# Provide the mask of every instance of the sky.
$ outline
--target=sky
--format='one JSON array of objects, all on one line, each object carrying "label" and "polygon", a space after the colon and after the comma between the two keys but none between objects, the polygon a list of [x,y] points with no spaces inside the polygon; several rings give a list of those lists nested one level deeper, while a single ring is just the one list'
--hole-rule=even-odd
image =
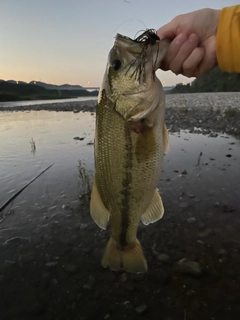
[{"label": "sky", "polygon": [[[118,33],[134,38],[139,31],[148,28],[157,29],[168,22],[177,15],[206,7],[217,9],[236,4],[236,2],[229,0],[160,0],[24,0],[0,0],[0,79],[9,80],[19,80],[29,82],[33,80],[57,84],[67,83],[97,87],[101,85],[102,80],[106,65],[108,53],[114,42],[114,36]],[[157,71],[157,75],[166,87],[182,82],[188,83],[193,80],[180,75],[177,76],[171,72]]]}]

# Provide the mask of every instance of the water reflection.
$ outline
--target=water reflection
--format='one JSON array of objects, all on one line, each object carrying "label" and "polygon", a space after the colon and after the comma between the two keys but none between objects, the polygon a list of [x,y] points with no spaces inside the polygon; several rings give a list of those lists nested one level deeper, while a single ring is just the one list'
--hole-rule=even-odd
[{"label": "water reflection", "polygon": [[[24,185],[30,179],[54,161],[55,165],[48,173],[48,182],[55,186],[53,192],[57,194],[62,185],[70,183],[73,187],[69,189],[69,195],[75,189],[77,190],[76,168],[80,159],[85,161],[89,167],[93,167],[93,146],[87,144],[92,142],[94,138],[94,120],[95,116],[88,113],[67,113],[40,111],[27,113],[0,113],[0,182],[0,205],[13,193]],[[84,138],[82,141],[73,139],[76,135]],[[31,139],[34,141],[35,148],[33,151]]]},{"label": "water reflection", "polygon": [[47,104],[58,103],[73,102],[84,101],[93,100],[97,100],[97,97],[95,96],[91,97],[83,97],[64,99],[59,99],[41,100],[34,100],[18,101],[14,101],[0,102],[0,107],[8,107],[25,106],[34,105]]},{"label": "water reflection", "polygon": [[[44,176],[36,184],[46,183],[45,187],[40,188],[51,188],[52,195],[57,197],[59,193],[63,192],[71,197],[77,194],[78,190],[77,168],[79,160],[85,161],[87,169],[94,169],[93,148],[95,116],[88,113],[74,113],[39,111],[32,112],[0,113],[0,201],[0,205],[32,178],[54,161],[54,167]],[[200,196],[204,194],[207,189],[215,189],[223,193],[226,189],[228,197],[238,198],[238,186],[240,175],[240,142],[233,137],[223,135],[213,138],[202,135],[197,135],[184,132],[170,135],[170,150],[165,157],[164,168],[159,187],[169,196],[176,188],[183,189],[185,184],[191,185],[191,190]],[[35,188],[31,187],[28,191],[33,198],[37,197]],[[183,175],[185,179],[180,179]]]}]

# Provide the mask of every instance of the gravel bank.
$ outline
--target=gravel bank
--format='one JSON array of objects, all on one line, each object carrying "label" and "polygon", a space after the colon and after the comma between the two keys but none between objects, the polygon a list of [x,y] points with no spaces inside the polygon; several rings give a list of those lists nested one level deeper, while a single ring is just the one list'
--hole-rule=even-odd
[{"label": "gravel bank", "polygon": [[[216,132],[226,133],[240,136],[240,92],[235,93],[203,93],[166,95],[166,121],[168,128],[171,132],[175,132],[181,129],[188,129],[192,132],[202,132],[205,134],[213,134]],[[47,104],[18,107],[0,107],[0,111],[29,111],[33,110],[37,111],[41,110],[56,111],[70,111],[75,112],[86,111],[95,112],[96,100],[88,100],[90,101],[74,102],[67,102]]]}]

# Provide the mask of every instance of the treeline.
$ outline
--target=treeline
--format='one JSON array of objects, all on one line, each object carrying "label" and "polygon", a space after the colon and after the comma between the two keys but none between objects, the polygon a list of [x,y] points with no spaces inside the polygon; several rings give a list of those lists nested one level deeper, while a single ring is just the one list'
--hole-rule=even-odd
[{"label": "treeline", "polygon": [[240,73],[229,73],[221,71],[219,67],[217,67],[212,70],[204,74],[200,77],[196,79],[190,84],[177,84],[174,88],[169,91],[169,93],[186,93],[209,92],[236,92],[240,91]]},{"label": "treeline", "polygon": [[98,90],[91,92],[84,90],[56,90],[49,90],[41,86],[35,84],[19,83],[10,83],[6,81],[0,81],[0,101],[14,101],[27,100],[50,99],[59,99],[90,96],[98,96]]}]

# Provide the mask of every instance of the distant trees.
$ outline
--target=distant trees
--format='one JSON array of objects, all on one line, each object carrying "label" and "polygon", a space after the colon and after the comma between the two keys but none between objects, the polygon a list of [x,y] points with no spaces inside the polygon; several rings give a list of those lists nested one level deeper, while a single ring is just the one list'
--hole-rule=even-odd
[{"label": "distant trees", "polygon": [[219,67],[217,67],[212,70],[204,74],[200,77],[196,79],[190,84],[185,85],[181,83],[176,85],[169,93],[183,93],[206,92],[240,92],[240,73],[229,73],[221,71]]}]

